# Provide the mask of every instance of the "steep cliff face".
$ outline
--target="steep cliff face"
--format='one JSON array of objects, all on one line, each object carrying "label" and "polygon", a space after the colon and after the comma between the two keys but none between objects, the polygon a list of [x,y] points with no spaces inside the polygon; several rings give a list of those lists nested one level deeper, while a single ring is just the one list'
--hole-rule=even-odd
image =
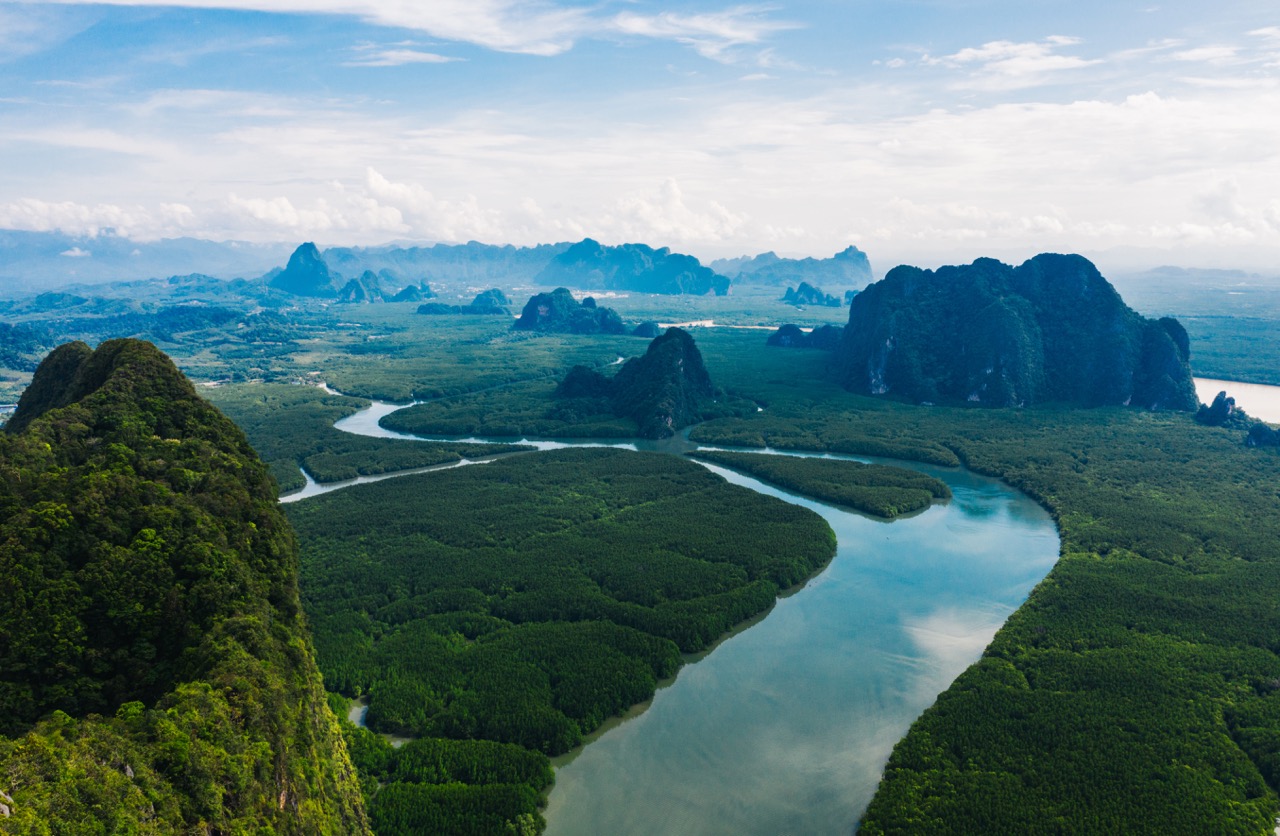
[{"label": "steep cliff face", "polygon": [[645,355],[627,360],[612,381],[612,402],[615,413],[636,420],[643,438],[663,438],[673,435],[675,431],[698,420],[704,405],[714,397],[714,388],[699,351],[692,337],[681,329],[672,327],[652,341]]},{"label": "steep cliff face", "polygon": [[81,342],[59,347],[42,363],[0,441],[0,710],[0,761],[0,787],[11,799],[6,825],[20,832],[187,832],[366,833],[368,829],[356,780],[334,718],[328,709],[298,600],[296,544],[277,506],[274,484],[238,429],[198,396],[169,359],[147,342],[113,339],[92,350]]},{"label": "steep cliff face", "polygon": [[1185,331],[1174,319],[1147,320],[1129,308],[1090,262],[1081,256],[1042,254],[1015,268],[991,259],[931,271],[902,265],[854,297],[836,363],[841,380],[850,390],[875,394],[891,393],[918,400],[960,400],[991,406],[1014,406],[1054,401],[1089,406],[1129,404],[1152,409],[1193,410],[1197,404],[1188,363],[1189,346]]}]

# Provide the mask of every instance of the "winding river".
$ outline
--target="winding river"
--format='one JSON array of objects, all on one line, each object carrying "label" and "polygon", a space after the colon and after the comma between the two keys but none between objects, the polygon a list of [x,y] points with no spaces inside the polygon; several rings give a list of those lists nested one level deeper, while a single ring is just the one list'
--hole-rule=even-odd
[{"label": "winding river", "polygon": [[[556,761],[557,777],[546,811],[549,836],[612,834],[848,834],[873,794],[888,754],[915,718],[980,654],[995,632],[1058,558],[1059,539],[1051,518],[1040,506],[1002,483],[964,470],[892,461],[942,478],[953,490],[953,500],[891,523],[810,500],[721,468],[710,468],[730,481],[817,511],[838,535],[837,554],[829,566],[747,628],[740,629],[666,683],[650,702],[609,724],[585,747]],[[370,436],[410,438],[381,428],[378,420],[401,406],[377,403],[335,424],[339,429]],[[681,437],[660,442],[527,441],[543,450],[587,444],[680,453],[697,447]],[[315,485],[286,498],[290,501],[361,481]]]}]

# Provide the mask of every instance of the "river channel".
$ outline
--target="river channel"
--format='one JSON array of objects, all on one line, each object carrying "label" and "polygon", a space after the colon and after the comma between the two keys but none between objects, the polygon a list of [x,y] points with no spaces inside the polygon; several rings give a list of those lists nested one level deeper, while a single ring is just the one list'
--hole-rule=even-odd
[{"label": "river channel", "polygon": [[[730,481],[814,510],[825,518],[837,535],[837,553],[830,565],[801,588],[783,596],[767,615],[690,662],[646,704],[610,724],[582,749],[556,760],[556,783],[545,812],[550,836],[613,834],[849,834],[872,796],[890,751],[916,717],[981,653],[996,631],[1056,562],[1060,541],[1050,516],[1033,501],[998,481],[963,470],[898,461],[832,456],[898,464],[940,477],[952,488],[953,500],[890,523],[791,494],[722,468],[710,468]],[[378,420],[401,406],[377,403],[335,424],[341,430],[380,437],[412,438],[380,427]],[[681,453],[697,446],[680,437],[664,441],[520,441],[545,449],[588,444]],[[320,486],[309,480],[307,489],[286,498],[299,499],[357,481]]]}]

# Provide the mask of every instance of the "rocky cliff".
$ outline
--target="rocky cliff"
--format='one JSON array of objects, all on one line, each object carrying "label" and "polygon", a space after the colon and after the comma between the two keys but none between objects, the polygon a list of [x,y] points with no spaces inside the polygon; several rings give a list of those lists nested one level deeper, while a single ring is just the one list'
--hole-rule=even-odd
[{"label": "rocky cliff", "polygon": [[907,266],[898,267],[854,297],[835,363],[842,384],[856,392],[891,394],[922,401],[964,401],[990,406],[1015,406],[1052,402],[1089,406],[1126,404],[1151,409],[1195,410],[1197,404],[1189,366],[1189,339],[1175,319],[1147,320],[1131,309],[1088,259],[1075,255],[1042,254],[1015,268],[991,259],[931,271]]}]

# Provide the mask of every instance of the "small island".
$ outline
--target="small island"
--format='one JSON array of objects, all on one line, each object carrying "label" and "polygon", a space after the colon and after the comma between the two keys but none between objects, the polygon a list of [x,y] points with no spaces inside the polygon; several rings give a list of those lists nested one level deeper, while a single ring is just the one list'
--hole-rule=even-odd
[{"label": "small island", "polygon": [[942,481],[918,472],[898,467],[845,460],[709,450],[699,450],[686,454],[698,460],[728,467],[815,499],[887,519],[892,519],[927,508],[935,501],[951,499],[950,489]]}]

